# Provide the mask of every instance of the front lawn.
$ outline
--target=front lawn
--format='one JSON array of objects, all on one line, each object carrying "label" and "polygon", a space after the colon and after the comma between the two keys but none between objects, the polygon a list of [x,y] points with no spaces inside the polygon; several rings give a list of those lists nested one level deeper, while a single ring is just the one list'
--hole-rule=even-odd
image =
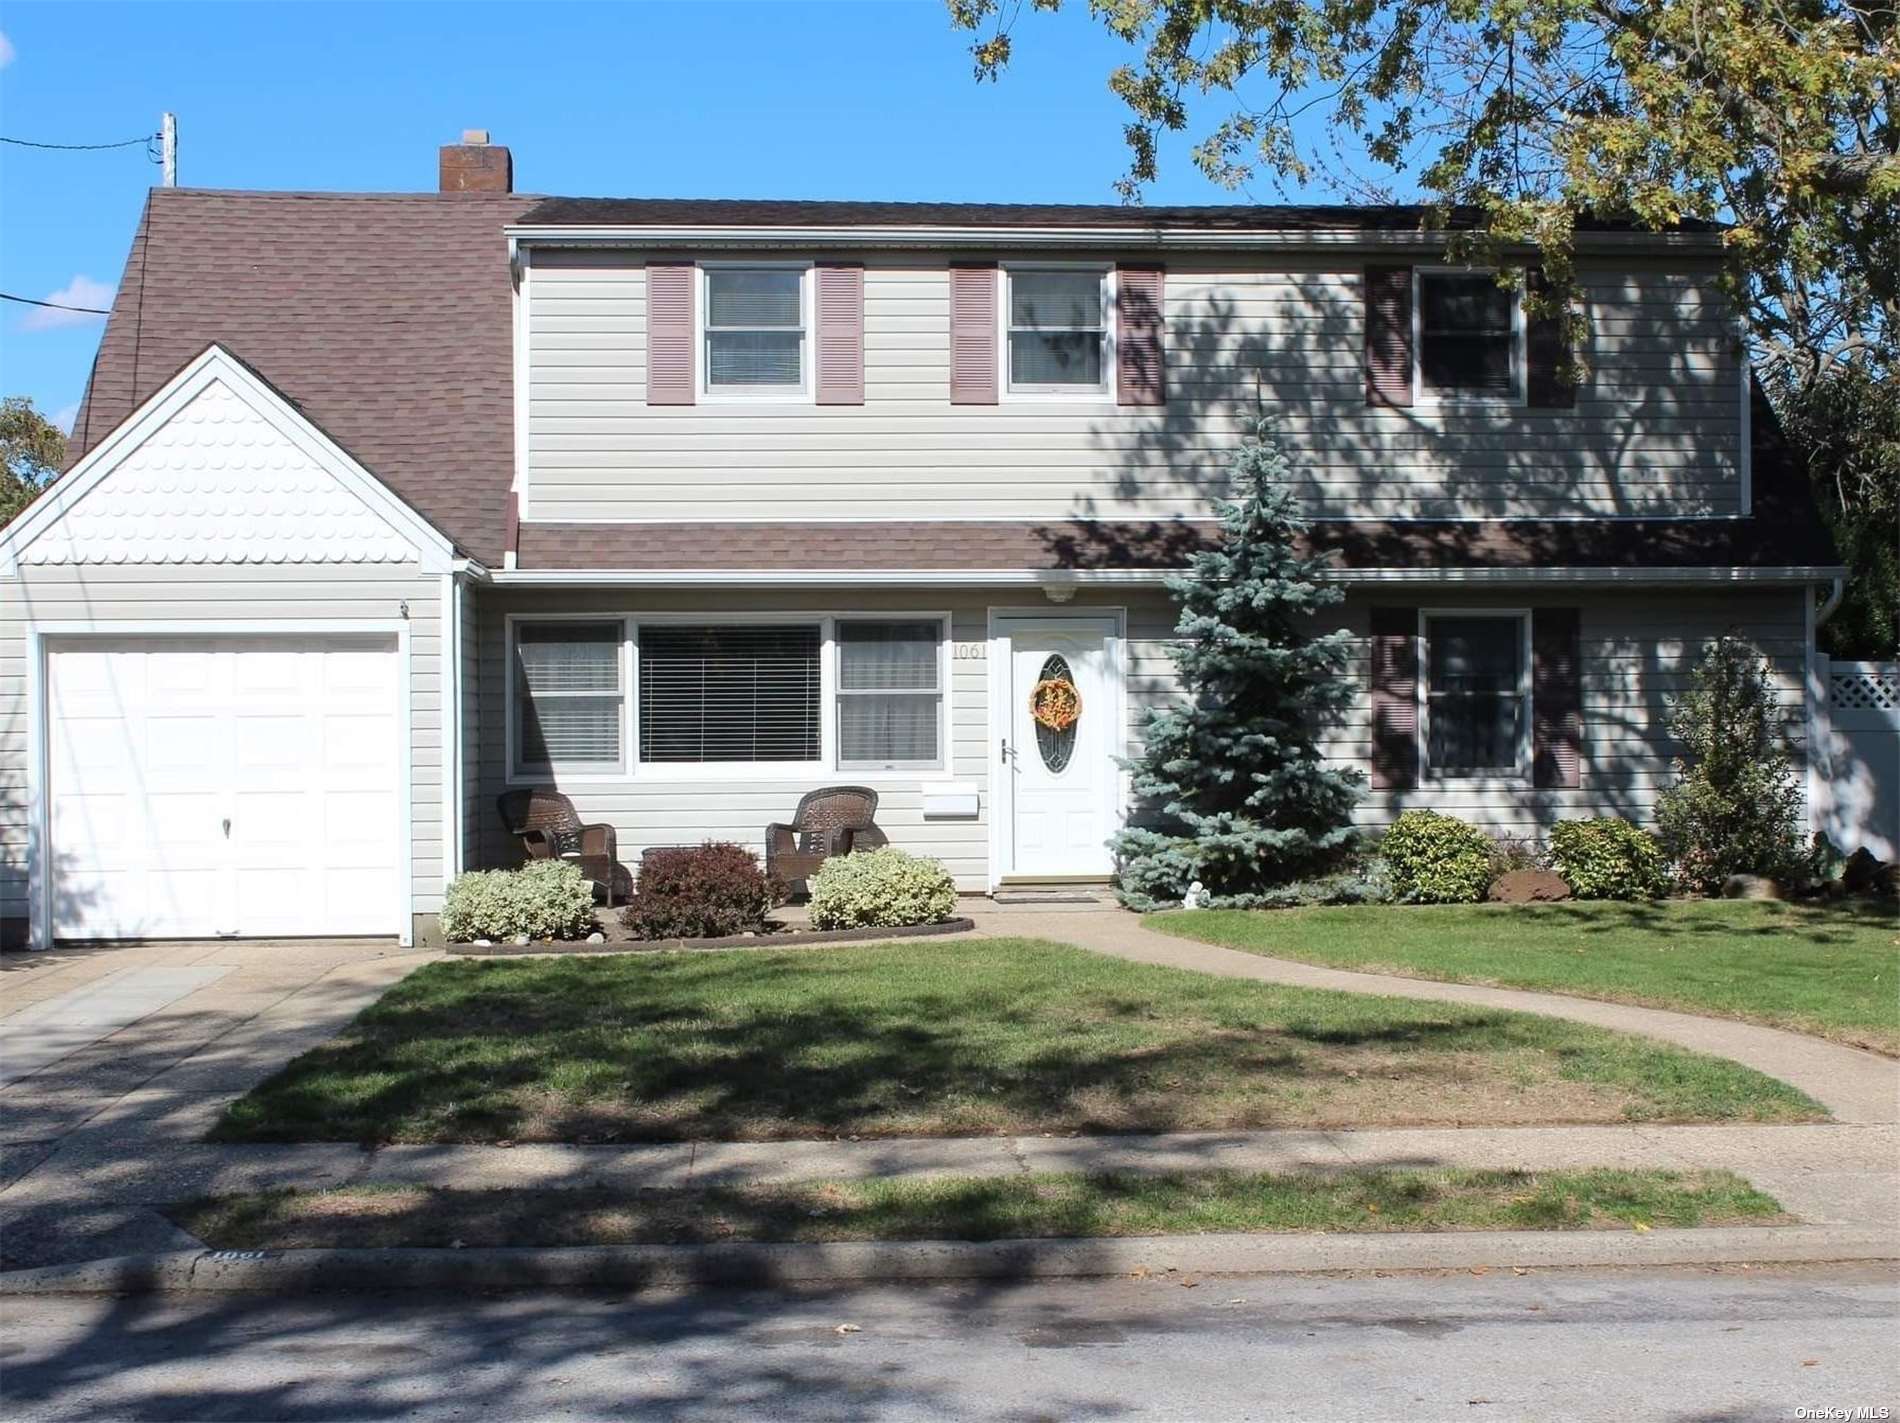
[{"label": "front lawn", "polygon": [[602,1141],[1161,1131],[1327,1125],[1818,1119],[1825,1111],[1791,1087],[1733,1063],[1558,1020],[1472,1008],[1278,987],[1124,962],[1051,942],[995,939],[555,960],[455,960],[426,965],[393,988],[336,1039],[301,1056],[228,1109],[213,1138],[228,1141]]},{"label": "front lawn", "polygon": [[763,1186],[622,1191],[548,1189],[465,1191],[404,1187],[349,1187],[313,1192],[278,1190],[188,1202],[169,1211],[172,1219],[215,1249],[434,1248],[887,1240],[989,1240],[1219,1233],[1618,1229],[1784,1223],[1779,1204],[1727,1171],[1580,1170],[1536,1173],[1458,1170],[1356,1170],[1331,1174],[1209,1172],[860,1180]]},{"label": "front lawn", "polygon": [[1351,907],[1262,912],[1190,911],[1149,916],[1148,925],[1165,932],[1247,951],[1342,968],[1553,991],[1709,1014],[1784,1027],[1900,1055],[1900,921],[1890,906],[1672,901],[1653,904],[1585,903],[1526,905]]}]

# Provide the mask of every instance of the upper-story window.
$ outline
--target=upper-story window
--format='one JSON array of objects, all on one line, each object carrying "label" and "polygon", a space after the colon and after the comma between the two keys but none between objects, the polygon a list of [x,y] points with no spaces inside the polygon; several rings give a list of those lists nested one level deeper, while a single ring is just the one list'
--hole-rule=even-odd
[{"label": "upper-story window", "polygon": [[1107,391],[1113,367],[1110,313],[1112,306],[1109,270],[1101,266],[1068,267],[1007,267],[1007,338],[1008,390],[1013,393],[1097,394]]},{"label": "upper-story window", "polygon": [[1516,400],[1523,392],[1521,334],[1516,293],[1499,285],[1494,272],[1419,270],[1416,279],[1418,389],[1427,398],[1445,400]]},{"label": "upper-story window", "polygon": [[807,365],[807,267],[711,265],[704,268],[704,310],[705,380],[708,393],[796,396],[805,389]]}]

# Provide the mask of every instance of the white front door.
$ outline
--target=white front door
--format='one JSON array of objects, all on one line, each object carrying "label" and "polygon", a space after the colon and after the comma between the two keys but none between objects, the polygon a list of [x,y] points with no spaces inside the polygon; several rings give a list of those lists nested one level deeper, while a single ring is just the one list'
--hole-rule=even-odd
[{"label": "white front door", "polygon": [[[1022,876],[1093,876],[1109,874],[1113,864],[1107,841],[1114,831],[1120,771],[1114,758],[1122,751],[1118,627],[1116,618],[1091,614],[1011,617],[998,619],[999,651],[1006,650],[1006,671],[997,690],[1005,705],[993,710],[993,723],[1001,729],[997,812],[1001,820],[1002,874]],[[1062,714],[1037,720],[1038,688],[1045,708],[1059,708],[1072,697],[1073,722],[1061,726]]]},{"label": "white front door", "polygon": [[393,933],[400,929],[401,721],[394,639],[301,636],[292,638],[87,639],[54,645],[46,658],[52,933],[64,939]]}]

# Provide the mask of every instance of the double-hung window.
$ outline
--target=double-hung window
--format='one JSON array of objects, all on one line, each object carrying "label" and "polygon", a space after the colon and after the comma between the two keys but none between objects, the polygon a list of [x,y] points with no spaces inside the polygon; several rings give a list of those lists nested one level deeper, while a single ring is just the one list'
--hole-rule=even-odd
[{"label": "double-hung window", "polygon": [[524,769],[619,770],[623,764],[623,623],[615,619],[565,622],[525,621],[515,627],[514,666],[516,765]]},{"label": "double-hung window", "polygon": [[639,629],[639,760],[651,764],[813,764],[822,761],[823,633],[818,623],[692,624],[642,623]]},{"label": "double-hung window", "polygon": [[1494,273],[1420,270],[1417,274],[1417,353],[1419,389],[1425,397],[1441,400],[1516,400],[1523,390],[1517,293],[1499,285]]},{"label": "double-hung window", "polygon": [[761,395],[796,395],[805,389],[807,366],[806,268],[798,266],[713,266],[704,267],[704,364],[707,392]]},{"label": "double-hung window", "polygon": [[1109,318],[1111,300],[1107,268],[1096,267],[1008,267],[1006,304],[1008,388],[1012,393],[1097,394],[1107,391],[1113,364]]},{"label": "double-hung window", "polygon": [[1426,766],[1432,775],[1446,779],[1525,774],[1529,765],[1530,691],[1527,669],[1528,617],[1514,613],[1501,615],[1428,614],[1425,619],[1426,663]]},{"label": "double-hung window", "polygon": [[838,657],[837,706],[839,764],[855,768],[935,768],[942,765],[942,624],[935,619],[907,621],[839,621],[836,626]]}]

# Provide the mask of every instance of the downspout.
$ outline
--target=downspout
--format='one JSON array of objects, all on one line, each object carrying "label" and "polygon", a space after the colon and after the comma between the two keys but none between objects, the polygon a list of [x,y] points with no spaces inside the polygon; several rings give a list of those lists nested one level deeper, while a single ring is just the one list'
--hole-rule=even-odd
[{"label": "downspout", "polygon": [[1823,833],[1827,807],[1822,806],[1822,792],[1830,777],[1822,763],[1832,740],[1831,711],[1828,702],[1828,680],[1822,677],[1819,666],[1818,630],[1837,610],[1844,596],[1845,578],[1835,575],[1828,592],[1817,606],[1811,595],[1804,596],[1805,630],[1806,716],[1805,720],[1806,744],[1803,750],[1808,827],[1810,835]]},{"label": "downspout", "polygon": [[1814,626],[1817,630],[1826,623],[1837,610],[1844,596],[1845,578],[1836,575],[1831,581],[1831,590],[1814,611]]}]

